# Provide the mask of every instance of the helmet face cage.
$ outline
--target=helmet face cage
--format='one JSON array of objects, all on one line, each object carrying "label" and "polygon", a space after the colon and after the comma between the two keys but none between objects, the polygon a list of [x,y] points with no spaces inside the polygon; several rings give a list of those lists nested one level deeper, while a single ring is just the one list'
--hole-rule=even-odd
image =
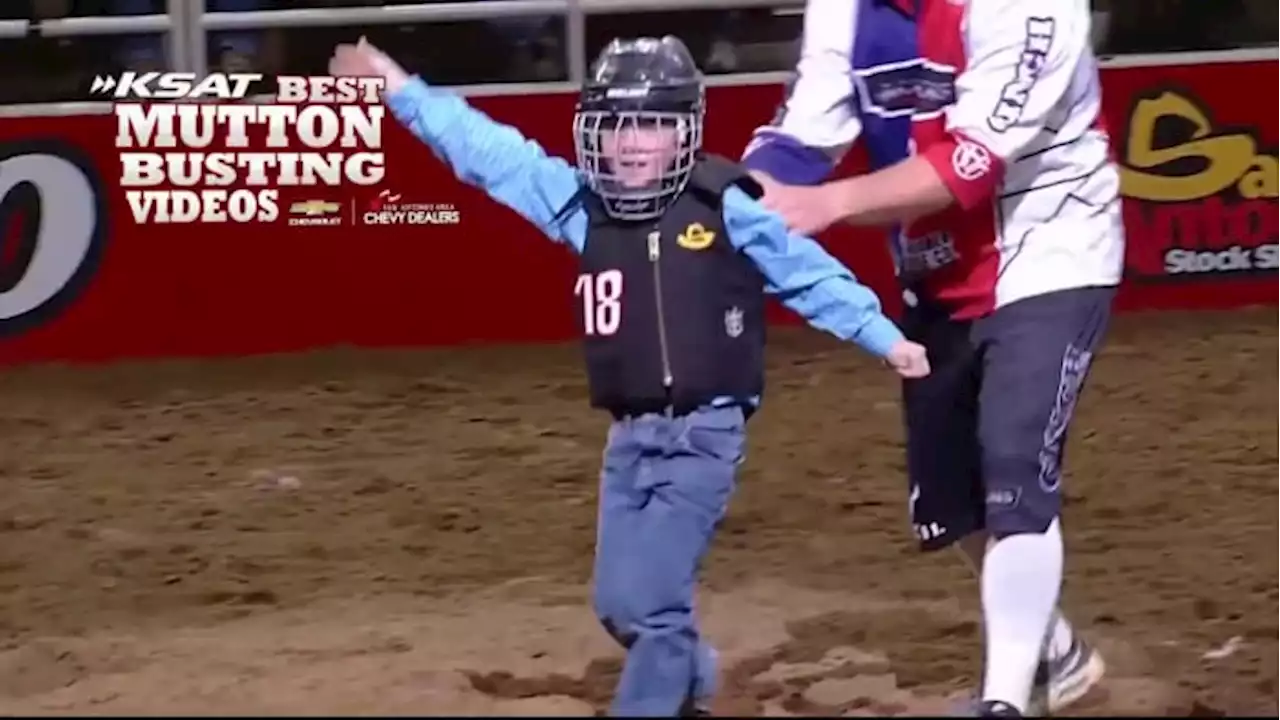
[{"label": "helmet face cage", "polygon": [[686,112],[674,112],[647,110],[579,110],[574,117],[574,134],[577,163],[590,188],[601,200],[607,213],[613,218],[628,221],[641,221],[658,217],[671,205],[687,185],[702,142],[703,118],[700,107]]}]

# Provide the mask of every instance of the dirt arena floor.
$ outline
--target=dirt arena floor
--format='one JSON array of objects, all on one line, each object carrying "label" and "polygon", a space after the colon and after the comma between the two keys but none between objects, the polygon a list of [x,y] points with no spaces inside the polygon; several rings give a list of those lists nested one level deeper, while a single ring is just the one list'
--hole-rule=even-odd
[{"label": "dirt arena floor", "polygon": [[[587,408],[575,346],[430,352],[340,352],[219,362],[16,370],[0,373],[0,605],[0,714],[590,714],[605,706],[621,657],[594,623],[587,602],[597,466],[606,421]],[[1069,613],[1106,652],[1112,671],[1108,687],[1080,712],[1186,716],[1277,711],[1277,315],[1268,312],[1130,316],[1121,320],[1098,364],[1076,426],[1068,477]],[[872,361],[813,332],[795,329],[773,338],[768,405],[751,425],[750,453],[737,497],[707,567],[702,614],[727,663],[719,713],[893,715],[938,711],[974,680],[979,660],[975,586],[954,554],[918,555],[907,529],[897,384]]]}]

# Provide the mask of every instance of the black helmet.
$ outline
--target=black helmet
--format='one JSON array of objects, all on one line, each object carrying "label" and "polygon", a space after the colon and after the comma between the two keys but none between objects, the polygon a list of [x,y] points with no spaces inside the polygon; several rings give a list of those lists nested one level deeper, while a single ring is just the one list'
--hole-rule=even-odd
[{"label": "black helmet", "polygon": [[684,43],[673,36],[658,38],[615,39],[600,53],[583,85],[574,122],[578,166],[610,215],[623,220],[644,220],[659,216],[684,189],[701,146],[705,97],[703,77]]}]

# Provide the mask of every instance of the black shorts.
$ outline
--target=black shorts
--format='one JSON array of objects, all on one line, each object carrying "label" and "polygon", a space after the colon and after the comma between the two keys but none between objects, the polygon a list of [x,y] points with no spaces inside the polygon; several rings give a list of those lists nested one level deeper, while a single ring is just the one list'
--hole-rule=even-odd
[{"label": "black shorts", "polygon": [[933,372],[929,377],[904,382],[911,522],[924,550],[938,549],[983,528],[997,536],[1044,531],[1061,510],[1061,470],[1068,427],[1093,357],[1107,328],[1115,287],[1090,287],[1055,292],[1014,302],[977,321],[954,321],[938,308],[919,305],[904,312],[903,330],[909,338],[926,346]]}]

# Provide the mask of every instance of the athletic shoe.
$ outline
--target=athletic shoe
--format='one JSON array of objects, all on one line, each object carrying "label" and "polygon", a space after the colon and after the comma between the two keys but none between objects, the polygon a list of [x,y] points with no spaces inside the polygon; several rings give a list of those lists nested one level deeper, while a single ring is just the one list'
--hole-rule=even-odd
[{"label": "athletic shoe", "polygon": [[702,704],[692,700],[688,700],[680,710],[679,717],[711,717],[712,715],[710,708]]},{"label": "athletic shoe", "polygon": [[987,701],[982,703],[978,706],[977,717],[1024,717],[1019,711],[1010,704],[1000,701]]},{"label": "athletic shoe", "polygon": [[[1050,715],[1065,710],[1080,700],[1101,681],[1105,674],[1106,665],[1100,654],[1080,636],[1076,635],[1066,653],[1056,660],[1042,662],[1037,668],[1029,711],[1034,715]],[[969,717],[980,716],[981,701],[979,695],[975,693],[952,712],[952,717]]]},{"label": "athletic shoe", "polygon": [[1046,666],[1047,681],[1043,688],[1048,712],[1055,713],[1067,708],[1079,701],[1103,679],[1107,667],[1100,654],[1077,634],[1068,651],[1058,659],[1047,661]]}]

